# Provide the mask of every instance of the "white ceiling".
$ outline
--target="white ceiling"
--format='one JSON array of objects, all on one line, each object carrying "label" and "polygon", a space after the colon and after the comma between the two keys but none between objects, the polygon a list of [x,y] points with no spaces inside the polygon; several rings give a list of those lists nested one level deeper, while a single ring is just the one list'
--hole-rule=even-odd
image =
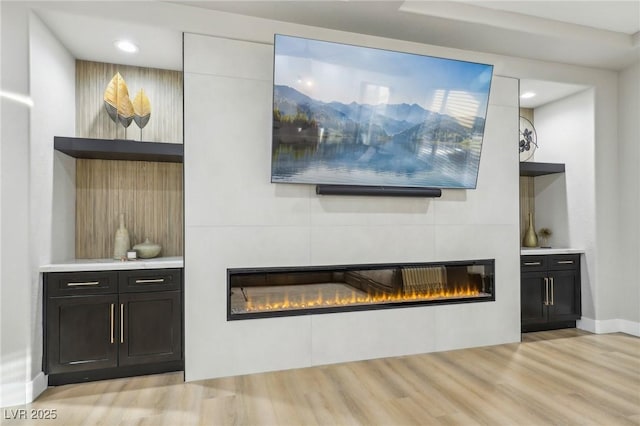
[{"label": "white ceiling", "polygon": [[[60,11],[55,9],[39,9],[38,13],[50,29],[67,48],[75,58],[83,60],[165,69],[182,70],[182,30],[145,24],[132,25],[131,21],[109,19],[98,16],[89,15],[79,12]],[[139,48],[138,52],[134,54],[124,53],[115,48],[114,41],[124,39],[133,41]]]},{"label": "white ceiling", "polygon": [[455,48],[617,70],[624,68],[640,59],[640,0],[616,1],[594,1],[586,0],[558,1],[376,1],[344,0],[340,1],[179,1],[180,4],[277,20],[406,40]]},{"label": "white ceiling", "polygon": [[577,0],[569,1],[464,1],[476,6],[505,11],[567,23],[577,24],[589,27],[632,35],[640,30],[640,1],[581,1]]},{"label": "white ceiling", "polygon": [[[640,0],[622,1],[378,1],[343,0],[339,1],[160,1],[123,2],[106,0],[86,2],[64,2],[52,1],[31,3],[43,20],[76,58],[87,60],[179,70],[182,66],[182,32],[207,33],[206,15],[213,10],[429,44],[462,49],[614,70],[620,70],[640,60]],[[580,86],[541,82],[521,81],[521,88],[535,83],[538,97],[523,102],[523,106],[534,107],[585,88]],[[120,38],[129,38],[139,44],[140,52],[135,55],[126,55],[114,49],[113,42]]]}]

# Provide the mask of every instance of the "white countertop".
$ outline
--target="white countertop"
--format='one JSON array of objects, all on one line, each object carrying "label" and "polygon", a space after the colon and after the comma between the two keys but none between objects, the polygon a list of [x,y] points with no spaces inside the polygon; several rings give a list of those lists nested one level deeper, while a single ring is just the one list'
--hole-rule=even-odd
[{"label": "white countertop", "polygon": [[585,252],[585,249],[565,248],[521,248],[520,253],[522,255],[540,255],[563,254],[581,254]]},{"label": "white countertop", "polygon": [[67,272],[90,271],[119,270],[145,269],[166,268],[183,268],[183,257],[179,257],[163,257],[148,259],[142,259],[127,261],[123,261],[111,259],[76,259],[55,263],[40,266],[40,272]]}]

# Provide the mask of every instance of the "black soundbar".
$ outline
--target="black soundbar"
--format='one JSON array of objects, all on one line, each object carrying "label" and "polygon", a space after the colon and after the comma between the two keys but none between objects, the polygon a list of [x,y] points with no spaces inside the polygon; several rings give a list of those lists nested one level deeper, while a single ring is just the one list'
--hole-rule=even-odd
[{"label": "black soundbar", "polygon": [[316,194],[323,195],[350,195],[373,196],[386,196],[409,197],[441,197],[441,189],[433,188],[399,187],[371,186],[349,185],[327,185],[324,184],[316,186]]}]

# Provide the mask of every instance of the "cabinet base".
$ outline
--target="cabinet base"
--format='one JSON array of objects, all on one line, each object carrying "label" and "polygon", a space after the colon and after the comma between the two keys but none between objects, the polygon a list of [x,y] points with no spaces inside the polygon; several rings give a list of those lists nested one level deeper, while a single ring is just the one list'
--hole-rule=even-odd
[{"label": "cabinet base", "polygon": [[526,332],[531,332],[553,330],[557,329],[570,328],[576,328],[576,321],[562,321],[558,322],[534,324],[521,325],[521,332],[525,333]]},{"label": "cabinet base", "polygon": [[65,373],[49,374],[48,381],[49,386],[54,386],[74,383],[78,383],[117,378],[129,377],[142,375],[155,374],[184,370],[184,361],[180,360],[154,364],[119,367],[104,369]]}]

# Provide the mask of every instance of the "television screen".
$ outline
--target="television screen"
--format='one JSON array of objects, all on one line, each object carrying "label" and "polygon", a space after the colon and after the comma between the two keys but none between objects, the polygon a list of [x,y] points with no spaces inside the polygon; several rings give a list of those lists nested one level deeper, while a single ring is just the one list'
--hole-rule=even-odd
[{"label": "television screen", "polygon": [[493,66],[489,65],[275,34],[274,49],[273,126],[272,139],[272,183],[291,183],[443,188],[475,188],[477,179]]}]

